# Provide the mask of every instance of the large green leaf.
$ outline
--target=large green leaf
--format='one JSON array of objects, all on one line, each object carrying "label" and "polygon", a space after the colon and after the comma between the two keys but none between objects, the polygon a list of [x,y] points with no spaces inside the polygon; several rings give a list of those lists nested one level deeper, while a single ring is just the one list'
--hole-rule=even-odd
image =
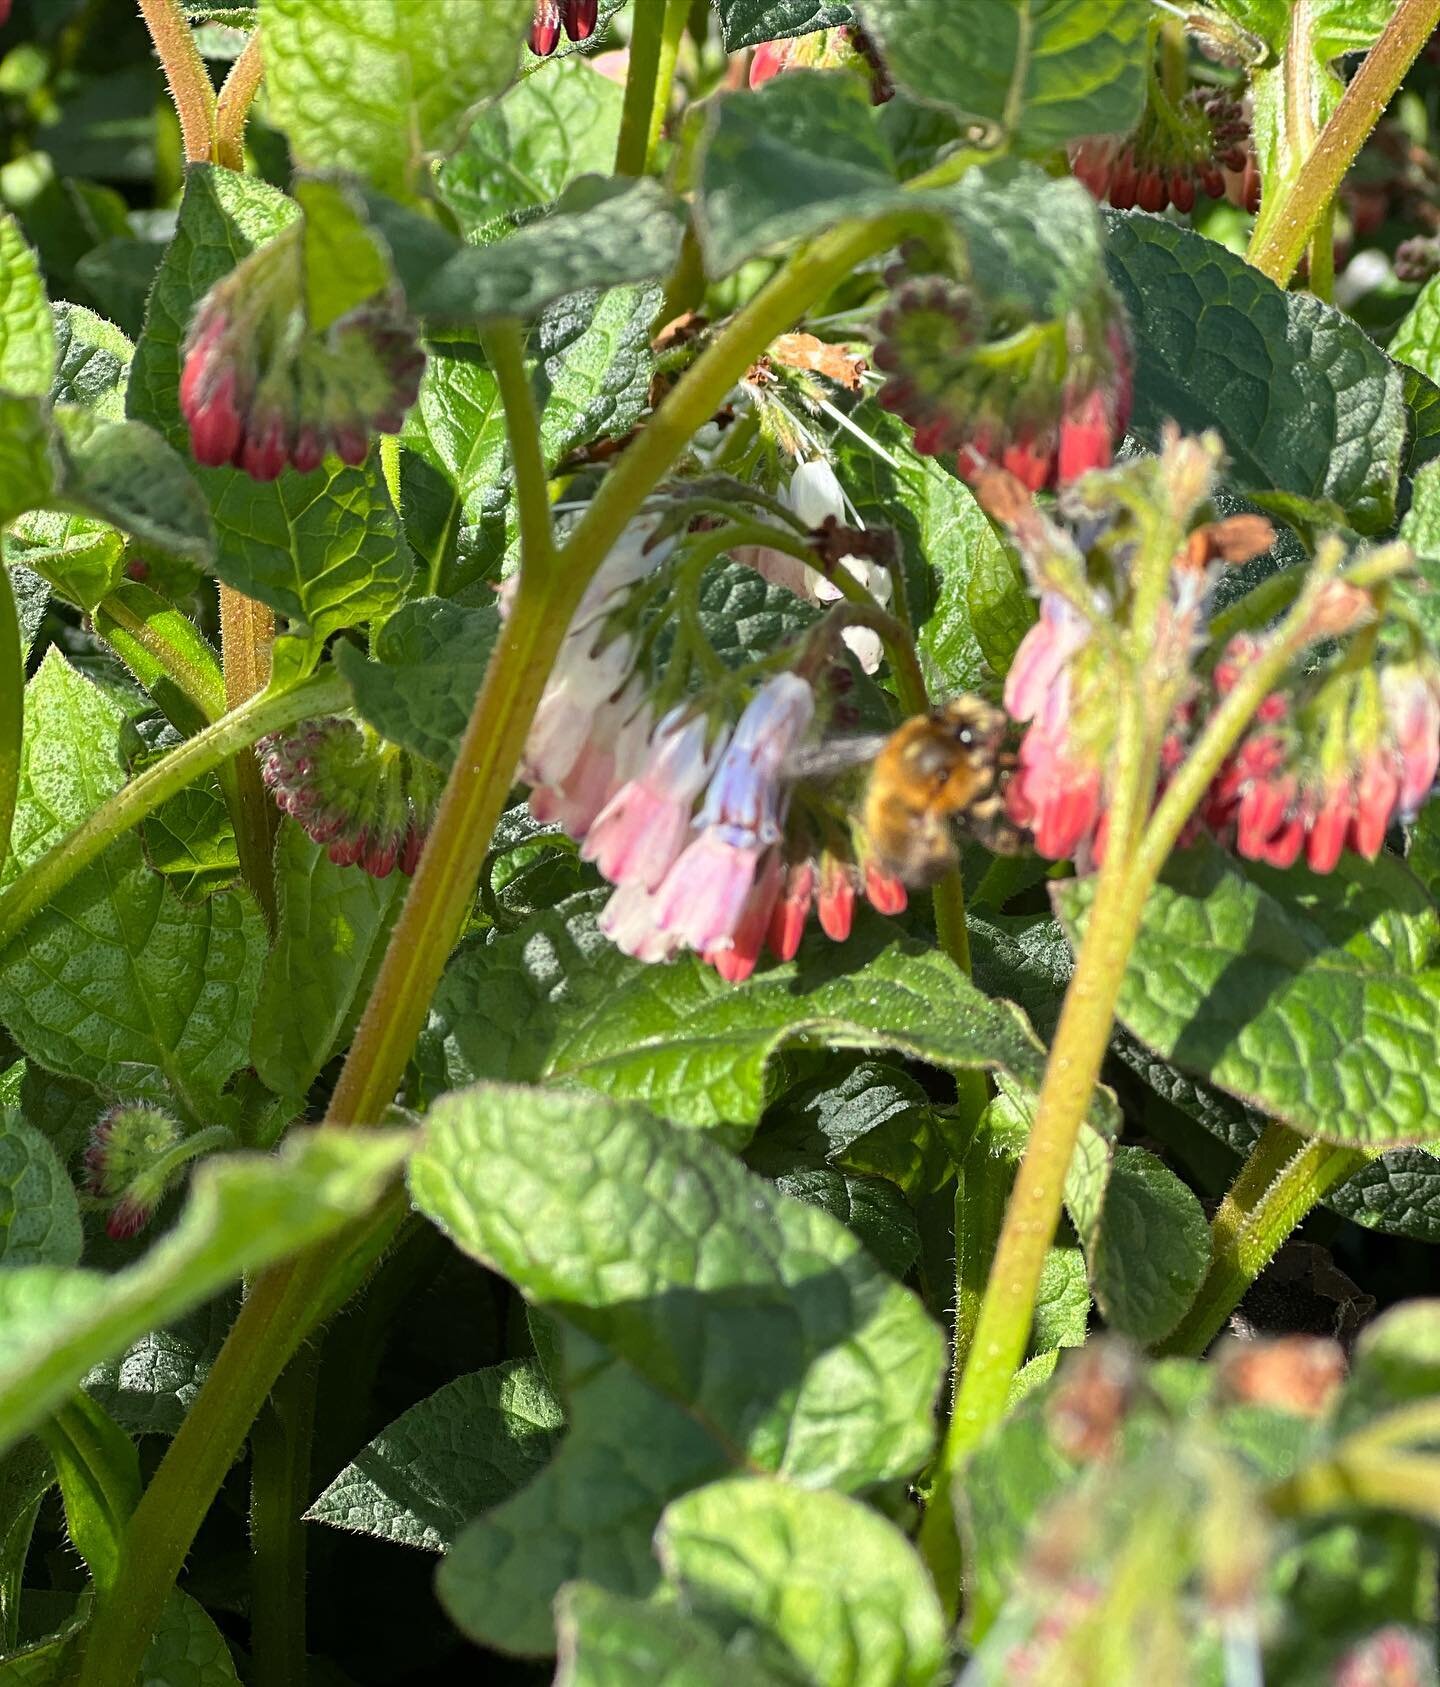
[{"label": "large green leaf", "polygon": [[9,524],[15,517],[49,502],[60,471],[55,457],[52,430],[44,401],[37,397],[0,393],[0,528]]},{"label": "large green leaf", "polygon": [[1143,1346],[1156,1343],[1178,1324],[1205,1278],[1211,1259],[1211,1238],[1203,1207],[1189,1188],[1157,1158],[1142,1149],[1122,1146],[1115,1150],[1099,1217],[1085,1249],[1094,1296],[1109,1326]]},{"label": "large green leaf", "polygon": [[10,1108],[0,1111],[0,1267],[9,1268],[32,1265],[74,1265],[79,1259],[83,1240],[75,1189],[51,1143]]},{"label": "large green leaf", "polygon": [[0,1447],[8,1447],[64,1400],[94,1366],[120,1353],[144,1333],[167,1323],[237,1279],[324,1238],[370,1209],[393,1178],[411,1143],[408,1132],[331,1130],[294,1133],[278,1157],[236,1153],[212,1157],[194,1173],[186,1205],[177,1224],[136,1263],[110,1276],[89,1270],[36,1266],[0,1272]]},{"label": "large green leaf", "polygon": [[848,24],[854,21],[854,13],[847,0],[715,0],[720,19],[725,49],[731,53],[772,41]]},{"label": "large green leaf", "polygon": [[124,396],[134,346],[118,327],[89,310],[69,302],[59,302],[52,307],[56,365],[51,391],[52,400],[88,408],[103,420],[119,422],[125,417]]},{"label": "large green leaf", "polygon": [[457,1378],[409,1409],[370,1442],[309,1507],[307,1520],[428,1550],[445,1551],[468,1522],[510,1497],[543,1468],[555,1451],[565,1416],[534,1361],[512,1361]]},{"label": "large green leaf", "polygon": [[864,0],[863,21],[880,43],[886,65],[900,87],[923,101],[943,107],[964,121],[991,124],[1017,148],[1043,154],[1080,135],[1128,132],[1143,110],[1150,47],[1148,10],[1130,0],[910,0]]},{"label": "large green leaf", "polygon": [[57,499],[63,508],[108,522],[130,536],[143,551],[205,567],[214,559],[215,539],[206,498],[186,462],[162,437],[144,423],[125,419],[67,432],[62,447],[63,473]]},{"label": "large green leaf", "polygon": [[585,289],[665,279],[675,267],[684,226],[684,207],[655,180],[585,176],[569,186],[548,216],[528,223],[505,239],[482,247],[463,244],[424,217],[372,195],[368,202],[372,217],[390,245],[411,309],[435,323],[466,327],[495,318],[532,318],[558,299]]},{"label": "large green leaf", "polygon": [[17,395],[38,396],[46,394],[51,387],[56,355],[50,310],[37,261],[13,216],[0,217],[0,389]]},{"label": "large green leaf", "polygon": [[[694,1427],[664,1454],[629,1424],[623,1445],[645,1449],[646,1474],[639,1486],[627,1480],[630,1540],[673,1494],[737,1464],[776,1471],[803,1485],[854,1488],[914,1469],[933,1439],[931,1407],[943,1360],[939,1337],[916,1299],[879,1269],[854,1237],[822,1211],[787,1199],[703,1137],[668,1126],[635,1105],[484,1084],[441,1099],[428,1114],[425,1143],[411,1164],[411,1196],[460,1246],[512,1279],[527,1296],[615,1354],[629,1374],[609,1377],[614,1388],[656,1395],[656,1425],[669,1440],[673,1410]],[[471,1633],[523,1626],[478,1569],[508,1563],[507,1583],[526,1568],[515,1556],[541,1557],[545,1581],[563,1557],[572,1564],[549,1588],[577,1572],[586,1525],[567,1505],[568,1528],[542,1547],[538,1518],[576,1487],[575,1461],[598,1457],[597,1435],[612,1447],[621,1422],[605,1427],[568,1390],[574,1426],[558,1457],[529,1489],[467,1531],[442,1573],[442,1590]],[[614,1528],[614,1486],[593,1501]],[[646,1582],[605,1580],[620,1591],[642,1591]]]},{"label": "large green leaf", "polygon": [[387,622],[375,641],[373,660],[367,660],[356,645],[343,644],[337,652],[338,667],[352,686],[357,711],[382,735],[448,770],[474,705],[499,628],[498,612],[492,604],[468,610],[439,598],[422,598],[405,605]]},{"label": "large green leaf", "polygon": [[646,1594],[659,1580],[651,1536],[668,1501],[734,1469],[735,1455],[684,1404],[676,1402],[576,1328],[562,1328],[560,1348],[568,1426],[555,1456],[524,1489],[462,1530],[437,1574],[437,1590],[452,1619],[477,1641],[511,1651],[542,1654],[555,1650],[552,1602],[558,1589],[578,1577],[587,1577],[620,1594]]},{"label": "large green leaf", "polygon": [[882,1681],[895,1687],[931,1687],[944,1659],[946,1622],[933,1584],[917,1553],[894,1526],[859,1502],[833,1492],[808,1492],[770,1478],[743,1476],[716,1482],[670,1503],[657,1530],[656,1550],[668,1580],[676,1584],[688,1606],[742,1620],[770,1633],[810,1680],[832,1687],[865,1687]]},{"label": "large green leaf", "polygon": [[91,1369],[83,1379],[84,1389],[125,1429],[133,1434],[175,1434],[204,1382],[236,1313],[236,1296],[225,1292],[158,1329],[149,1330],[112,1358]]},{"label": "large green leaf", "polygon": [[278,931],[264,967],[250,1041],[250,1059],[264,1082],[278,1094],[303,1099],[325,1062],[354,1029],[384,949],[393,916],[404,896],[404,880],[396,874],[383,880],[331,863],[324,847],[313,843],[297,825],[285,822],[276,845],[275,861]]},{"label": "large green leaf", "polygon": [[[1194,1072],[1304,1134],[1354,1147],[1388,1148],[1440,1138],[1440,975],[1430,963],[1437,936],[1435,910],[1418,883],[1391,857],[1367,864],[1347,856],[1329,877],[1255,869],[1244,875],[1213,847],[1198,847],[1177,855],[1150,900],[1120,998],[1118,1017],[1141,1041],[1182,1070]],[[1082,924],[1093,887],[1082,879],[1056,891],[1066,921]]]},{"label": "large green leaf", "polygon": [[1134,432],[1152,447],[1168,419],[1190,432],[1217,428],[1230,456],[1230,483],[1282,515],[1311,522],[1343,521],[1364,533],[1384,531],[1393,524],[1407,425],[1400,372],[1354,322],[1307,293],[1288,293],[1222,246],[1174,223],[1142,214],[1109,214],[1109,255],[1112,275],[1126,303],[1136,339]]},{"label": "large green leaf", "polygon": [[740,987],[727,985],[692,955],[661,966],[632,961],[597,936],[593,921],[599,898],[584,894],[544,914],[513,935],[467,945],[453,958],[436,996],[429,1036],[441,1043],[447,1081],[454,1086],[484,1077],[585,1086],[621,1099],[645,1101],[684,1125],[754,1125],[766,1101],[769,1063],[787,1045],[817,1040],[832,1048],[892,1048],[950,1069],[1005,1069],[1033,1088],[1043,1072],[1043,1051],[1012,1004],[988,1000],[937,950],[895,937],[881,921],[866,922],[843,949],[812,939],[795,963],[765,970]]},{"label": "large green leaf", "polygon": [[[0,1016],[19,1045],[43,1066],[115,1094],[177,1098],[198,1123],[205,1120],[226,1080],[248,1060],[248,1035],[265,947],[264,923],[248,891],[225,892],[196,905],[184,904],[144,862],[139,839],[130,832],[69,883],[0,956]],[[122,718],[114,705],[52,650],[25,694],[27,721],[9,873],[28,863],[92,812],[123,780],[118,740]]]},{"label": "large green leaf", "polygon": [[467,136],[438,174],[443,198],[466,225],[476,229],[515,212],[532,210],[552,203],[580,174],[607,172],[615,157],[623,99],[622,89],[579,56],[562,61],[542,75],[527,77],[508,92],[475,122]]},{"label": "large green leaf", "polygon": [[473,108],[505,87],[518,70],[522,37],[533,13],[527,0],[370,0],[359,10],[347,0],[260,0],[269,111],[288,137],[298,163],[309,168],[359,172],[388,193],[419,194],[424,190],[428,155],[449,151],[459,142]]},{"label": "large green leaf", "polygon": [[5,554],[11,561],[20,563],[80,609],[91,611],[123,580],[125,540],[111,524],[55,510],[32,510],[20,515],[4,539]]},{"label": "large green leaf", "polygon": [[748,1687],[801,1687],[802,1679],[782,1661],[757,1658],[753,1631],[743,1629],[726,1639],[673,1604],[627,1598],[582,1580],[564,1586],[556,1599],[555,1614],[559,1658],[555,1687],[623,1687],[643,1680],[651,1687],[731,1687],[742,1678]]}]

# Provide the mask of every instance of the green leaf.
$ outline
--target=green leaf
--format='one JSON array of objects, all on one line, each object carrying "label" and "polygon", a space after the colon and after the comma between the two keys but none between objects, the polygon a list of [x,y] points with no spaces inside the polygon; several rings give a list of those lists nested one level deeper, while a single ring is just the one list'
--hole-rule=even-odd
[{"label": "green leaf", "polygon": [[[24,1051],[47,1068],[116,1094],[178,1099],[197,1123],[206,1121],[226,1080],[247,1061],[249,1030],[265,947],[264,923],[249,892],[233,891],[187,906],[144,863],[139,838],[127,833],[63,889],[0,956],[0,1017]],[[26,727],[9,873],[28,863],[92,812],[124,780],[119,752],[120,712],[52,650],[26,692]]]},{"label": "green leaf", "polygon": [[[1354,1147],[1386,1148],[1436,1140],[1440,1081],[1436,1039],[1440,1016],[1440,976],[1427,964],[1436,939],[1436,912],[1418,883],[1391,857],[1367,864],[1347,856],[1335,873],[1321,879],[1297,869],[1285,875],[1257,868],[1245,876],[1213,847],[1199,847],[1177,854],[1150,900],[1121,993],[1117,1016],[1143,1043],[1184,1071],[1194,1072],[1305,1135]],[[1055,894],[1067,924],[1082,924],[1093,892],[1089,881],[1074,881]]]},{"label": "green leaf", "polygon": [[297,824],[283,822],[274,857],[279,929],[264,968],[250,1041],[250,1059],[263,1081],[278,1094],[302,1099],[331,1054],[347,1040],[359,1018],[404,892],[404,879],[395,875],[383,880],[331,863],[324,847],[312,842]]},{"label": "green leaf", "polygon": [[787,1092],[767,1109],[764,1140],[776,1139],[814,1152],[850,1170],[887,1180],[910,1194],[921,1195],[935,1191],[950,1176],[950,1162],[936,1110],[923,1086],[900,1065],[858,1058],[846,1071],[842,1057],[830,1057],[823,1076]]},{"label": "green leaf", "polygon": [[607,172],[615,159],[624,91],[580,56],[561,61],[543,75],[527,77],[495,103],[474,124],[466,138],[439,171],[439,189],[446,202],[468,229],[480,228],[496,219],[551,204],[581,174]]},{"label": "green leaf", "polygon": [[298,216],[298,207],[276,189],[252,176],[206,165],[190,165],[188,169],[175,232],[158,271],[146,311],[145,327],[134,353],[126,399],[128,416],[151,424],[177,451],[188,452],[188,433],[178,408],[181,350],[194,306],[207,290],[253,250],[271,239]]},{"label": "green leaf", "polygon": [[67,1172],[49,1141],[8,1107],[0,1115],[0,1267],[9,1268],[30,1265],[74,1265],[79,1259],[83,1242],[77,1198]]},{"label": "green leaf", "polygon": [[215,536],[205,495],[180,455],[147,425],[136,421],[104,422],[63,444],[63,476],[58,493],[61,503],[77,513],[106,521],[128,534],[144,550],[208,568],[215,557]]},{"label": "green leaf", "polygon": [[833,1687],[864,1687],[881,1681],[896,1687],[927,1687],[936,1679],[945,1655],[946,1623],[935,1589],[917,1553],[893,1525],[855,1500],[830,1492],[808,1492],[769,1478],[743,1476],[714,1483],[670,1503],[657,1530],[656,1550],[667,1578],[677,1584],[689,1607],[740,1619],[770,1633],[811,1680]]},{"label": "green leaf", "polygon": [[142,1679],[147,1683],[163,1683],[177,1687],[236,1687],[238,1680],[233,1659],[223,1635],[197,1600],[177,1590],[170,1595],[142,1667]]},{"label": "green leaf", "polygon": [[628,1687],[643,1680],[650,1687],[729,1687],[742,1678],[748,1687],[799,1687],[800,1678],[780,1663],[756,1657],[754,1633],[744,1629],[727,1641],[675,1605],[629,1599],[580,1580],[565,1585],[556,1598],[555,1615],[558,1649],[557,1687]]},{"label": "green leaf", "polygon": [[874,34],[895,83],[915,97],[948,110],[964,122],[993,124],[1015,149],[1044,154],[1081,135],[1129,132],[1142,114],[1150,54],[1149,15],[1131,0],[948,0],[937,6],[930,0],[864,0],[864,26]]},{"label": "green leaf", "polygon": [[411,1192],[418,1205],[465,1250],[509,1276],[526,1294],[609,1346],[651,1384],[698,1413],[711,1430],[758,1464],[803,1483],[854,1487],[912,1470],[934,1437],[930,1409],[942,1362],[937,1333],[916,1299],[878,1269],[854,1237],[820,1210],[788,1200],[704,1138],[665,1124],[635,1105],[488,1084],[442,1098],[429,1113],[424,1144],[411,1163]]},{"label": "green leaf", "polygon": [[312,1504],[305,1518],[335,1527],[433,1551],[446,1551],[467,1522],[518,1492],[547,1464],[555,1450],[565,1417],[535,1361],[512,1361],[455,1379],[405,1412],[359,1453]]},{"label": "green leaf", "polygon": [[[40,1442],[28,1438],[0,1458],[0,1653],[13,1654],[18,1636],[22,1581],[39,1505],[55,1482],[54,1470]],[[4,1665],[0,1665],[0,1683],[5,1681]]]},{"label": "green leaf", "polygon": [[78,1390],[38,1430],[57,1472],[69,1537],[85,1561],[97,1590],[109,1592],[120,1570],[125,1527],[142,1491],[138,1452],[133,1442],[96,1401]]},{"label": "green leaf", "polygon": [[852,1231],[886,1270],[902,1280],[920,1253],[920,1238],[915,1218],[901,1191],[888,1181],[769,1149],[764,1143],[747,1157],[751,1167],[771,1179],[782,1194],[820,1208]]},{"label": "green leaf", "polygon": [[165,1328],[147,1331],[120,1354],[92,1368],[83,1379],[83,1388],[124,1428],[134,1434],[175,1434],[194,1400],[236,1315],[236,1298],[230,1294],[224,1294],[166,1324]]},{"label": "green leaf", "polygon": [[302,253],[305,315],[311,334],[322,334],[346,314],[395,286],[389,257],[370,229],[357,199],[332,180],[301,179],[294,185],[294,195],[304,214]]},{"label": "green leaf", "polygon": [[142,832],[146,859],[156,871],[172,879],[181,896],[189,901],[207,895],[239,877],[238,853],[229,813],[213,775],[166,800],[143,824]]},{"label": "green leaf", "polygon": [[735,1453],[694,1416],[574,1327],[561,1331],[563,1389],[569,1426],[554,1457],[524,1489],[464,1529],[437,1573],[437,1593],[452,1618],[470,1637],[505,1650],[544,1654],[555,1649],[552,1601],[562,1585],[584,1575],[621,1594],[645,1594],[660,1577],[652,1551],[652,1534],[667,1501],[734,1468]]},{"label": "green leaf", "polygon": [[21,562],[81,610],[92,611],[123,580],[125,539],[113,526],[81,516],[53,510],[32,510],[20,516],[4,539],[5,553],[14,562]]},{"label": "green leaf", "polygon": [[1326,1196],[1325,1205],[1361,1227],[1431,1243],[1440,1243],[1440,1157],[1424,1148],[1397,1149],[1364,1166]]},{"label": "green leaf", "polygon": [[356,709],[379,733],[448,771],[476,700],[499,629],[498,612],[492,604],[470,610],[437,598],[422,598],[405,605],[385,624],[374,643],[375,660],[367,660],[357,646],[345,643],[336,650],[337,665],[353,690]]},{"label": "green leaf", "polygon": [[1043,1051],[1012,1004],[987,1000],[941,953],[894,936],[883,922],[866,922],[842,950],[812,939],[795,963],[766,970],[739,987],[726,985],[693,955],[660,966],[633,961],[596,936],[593,920],[600,898],[584,895],[542,915],[519,933],[463,947],[452,960],[435,999],[429,1036],[442,1044],[447,1080],[453,1086],[484,1078],[582,1085],[621,1099],[646,1101],[688,1126],[754,1125],[767,1099],[767,1070],[776,1054],[793,1042],[819,1040],[831,1048],[892,1048],[951,1070],[1004,1068],[1033,1089],[1043,1073]]},{"label": "green leaf", "polygon": [[49,419],[42,399],[0,392],[0,527],[6,526],[18,515],[49,502],[58,474]]},{"label": "green leaf", "polygon": [[726,53],[733,53],[771,41],[849,24],[855,20],[852,8],[845,0],[716,0]]},{"label": "green leaf", "polygon": [[1030,1347],[1032,1353],[1041,1357],[1057,1355],[1061,1348],[1083,1346],[1088,1335],[1091,1294],[1083,1249],[1070,1245],[1055,1245],[1048,1250],[1037,1295]]},{"label": "green leaf", "polygon": [[[1217,428],[1230,456],[1230,484],[1288,519],[1315,522],[1343,521],[1364,533],[1382,532],[1393,525],[1407,426],[1400,373],[1355,323],[1309,294],[1285,292],[1226,248],[1176,224],[1149,215],[1108,215],[1110,270],[1129,312],[1136,340],[1134,433],[1153,448],[1166,421],[1175,420],[1188,433]],[[1276,428],[1273,417],[1284,414],[1292,422]]]},{"label": "green leaf", "polygon": [[1211,1252],[1210,1230],[1198,1198],[1162,1162],[1141,1148],[1117,1147],[1105,1190],[1100,1223],[1088,1247],[1090,1275],[1095,1297],[1107,1324],[1143,1346],[1152,1345],[1170,1332],[1188,1309],[1208,1270]]},{"label": "green leaf", "polygon": [[322,640],[337,630],[384,618],[404,601],[412,572],[412,560],[373,451],[364,468],[323,467],[306,476],[290,471],[272,483],[259,483],[235,468],[205,471],[220,548],[213,569],[222,581],[307,627],[314,641]]},{"label": "green leaf", "polygon": [[1409,311],[1395,330],[1389,345],[1390,356],[1433,380],[1440,379],[1440,275],[1426,282],[1417,295]]},{"label": "green leaf", "polygon": [[778,250],[849,217],[877,216],[902,205],[895,164],[871,114],[869,94],[858,78],[826,72],[797,70],[767,82],[759,90],[733,93],[716,101],[707,127],[700,166],[697,223],[710,275],[725,275],[752,256]]},{"label": "green leaf", "polygon": [[15,217],[7,215],[0,217],[0,389],[18,396],[37,397],[49,392],[55,368],[55,346],[49,307],[36,256],[27,244]]},{"label": "green leaf", "polygon": [[455,147],[475,106],[504,89],[518,70],[522,38],[533,14],[528,0],[371,0],[360,17],[348,0],[260,0],[260,24],[266,43],[267,106],[272,120],[287,134],[297,162],[308,169],[357,171],[387,193],[418,194],[424,189],[428,156]]},{"label": "green leaf", "polygon": [[88,1270],[35,1266],[0,1273],[0,1447],[10,1446],[69,1396],[90,1369],[123,1351],[147,1331],[165,1325],[233,1281],[327,1237],[374,1206],[411,1146],[408,1132],[331,1130],[292,1132],[278,1157],[237,1153],[210,1157],[192,1175],[188,1200],[176,1225],[135,1263],[110,1276]]},{"label": "green leaf", "polygon": [[537,400],[541,409],[541,439],[547,464],[554,466],[573,450],[597,438],[622,434],[638,421],[648,406],[653,364],[650,352],[651,331],[664,298],[656,287],[620,287],[601,293],[592,289],[561,300],[543,313],[530,346],[536,361]]},{"label": "green leaf", "polygon": [[120,422],[124,418],[124,396],[133,349],[127,336],[110,322],[79,305],[61,301],[52,307],[56,362],[51,394],[52,402],[78,405],[93,412],[104,421]]},{"label": "green leaf", "polygon": [[372,196],[367,202],[372,218],[389,242],[412,311],[436,323],[472,327],[475,323],[500,318],[530,319],[558,299],[586,289],[665,279],[676,265],[684,223],[684,207],[655,180],[586,176],[571,184],[547,216],[527,224],[505,239],[482,247],[462,244],[420,215]]}]

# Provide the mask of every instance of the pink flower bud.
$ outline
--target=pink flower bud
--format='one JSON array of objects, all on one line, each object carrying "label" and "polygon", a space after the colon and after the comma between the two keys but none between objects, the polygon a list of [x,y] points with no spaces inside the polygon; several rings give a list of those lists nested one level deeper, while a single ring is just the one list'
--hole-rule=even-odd
[{"label": "pink flower bud", "polygon": [[867,862],[864,869],[864,887],[866,898],[877,912],[886,915],[897,915],[906,909],[908,902],[906,886],[900,879],[883,871],[872,862]]},{"label": "pink flower bud", "polygon": [[1040,620],[1026,633],[1015,655],[1005,681],[1004,702],[1007,713],[1016,721],[1028,721],[1040,715],[1075,654],[1090,640],[1090,627],[1083,617],[1057,592],[1044,592],[1040,600]]},{"label": "pink flower bud", "polygon": [[530,50],[539,57],[546,57],[554,52],[559,42],[561,26],[560,0],[535,0],[534,16],[529,37]]},{"label": "pink flower bud", "polygon": [[594,31],[598,17],[598,0],[564,0],[563,11],[563,21],[566,34],[571,41],[582,42],[590,38]]},{"label": "pink flower bud", "polygon": [[1401,781],[1389,754],[1377,749],[1363,763],[1355,783],[1355,799],[1349,834],[1349,847],[1364,858],[1373,860],[1381,850],[1400,795]]},{"label": "pink flower bud", "polygon": [[780,896],[773,908],[767,941],[772,953],[781,961],[791,961],[798,951],[813,900],[816,881],[816,869],[813,861],[808,857],[789,866]]},{"label": "pink flower bud", "polygon": [[127,1239],[146,1226],[167,1187],[161,1164],[182,1140],[182,1131],[175,1120],[159,1108],[143,1103],[119,1104],[104,1113],[94,1127],[84,1157],[90,1194],[115,1202],[107,1218],[107,1233],[115,1240]]},{"label": "pink flower bud", "polygon": [[717,828],[707,828],[684,849],[655,892],[655,921],[660,930],[671,933],[683,944],[703,954],[730,945],[754,883],[762,848],[756,844],[743,845],[732,842]]},{"label": "pink flower bud", "polygon": [[647,963],[663,962],[673,957],[684,946],[678,934],[662,930],[656,922],[656,897],[637,882],[617,888],[601,912],[598,922],[599,930],[624,953]]},{"label": "pink flower bud", "polygon": [[778,850],[771,849],[758,869],[754,885],[746,901],[729,943],[706,951],[703,957],[727,983],[739,983],[751,976],[757,964],[784,879]]},{"label": "pink flower bud", "polygon": [[1380,678],[1381,694],[1391,733],[1402,764],[1399,813],[1405,821],[1413,819],[1433,787],[1440,762],[1440,701],[1436,681],[1414,663],[1387,666]]},{"label": "pink flower bud", "polygon": [[1332,786],[1322,799],[1309,827],[1306,845],[1306,859],[1313,872],[1324,874],[1333,871],[1343,852],[1353,810],[1347,782]]},{"label": "pink flower bud", "polygon": [[852,928],[855,897],[855,883],[853,866],[826,850],[821,857],[817,912],[822,929],[833,941],[844,942],[849,936]]},{"label": "pink flower bud", "polygon": [[617,884],[640,883],[647,889],[655,889],[687,841],[694,802],[709,779],[724,744],[723,735],[708,745],[709,727],[704,715],[691,715],[684,707],[671,711],[656,729],[643,770],[616,791],[591,827],[582,850],[583,859],[593,861],[604,877]]}]

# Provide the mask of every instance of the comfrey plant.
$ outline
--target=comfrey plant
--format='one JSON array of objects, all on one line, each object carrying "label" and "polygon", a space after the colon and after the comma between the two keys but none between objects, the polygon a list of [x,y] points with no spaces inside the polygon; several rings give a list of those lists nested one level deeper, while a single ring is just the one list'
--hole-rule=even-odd
[{"label": "comfrey plant", "polygon": [[1440,1477],[1440,1302],[1423,1296],[1440,1225],[1440,653],[1439,280],[1437,0],[845,0],[258,0],[0,1],[0,93],[12,137],[0,185],[0,1683],[288,1687],[444,1680],[837,1687],[1433,1684]]}]

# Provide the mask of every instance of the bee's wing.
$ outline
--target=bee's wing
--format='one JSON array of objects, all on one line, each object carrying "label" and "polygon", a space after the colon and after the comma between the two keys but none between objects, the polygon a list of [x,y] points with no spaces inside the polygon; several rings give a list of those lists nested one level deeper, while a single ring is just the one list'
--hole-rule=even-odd
[{"label": "bee's wing", "polygon": [[794,751],[785,761],[783,771],[786,778],[826,782],[876,759],[889,740],[889,734],[873,734],[859,737],[833,739]]}]

